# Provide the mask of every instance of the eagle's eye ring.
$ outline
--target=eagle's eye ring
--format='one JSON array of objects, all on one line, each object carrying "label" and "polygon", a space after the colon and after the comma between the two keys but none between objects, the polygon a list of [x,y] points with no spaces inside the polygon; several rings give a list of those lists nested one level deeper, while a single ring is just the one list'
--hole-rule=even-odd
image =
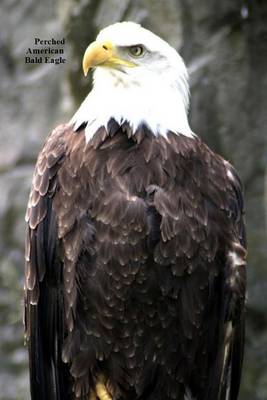
[{"label": "eagle's eye ring", "polygon": [[140,45],[136,45],[129,47],[129,52],[132,56],[136,57],[140,57],[144,54],[145,50],[144,46]]}]

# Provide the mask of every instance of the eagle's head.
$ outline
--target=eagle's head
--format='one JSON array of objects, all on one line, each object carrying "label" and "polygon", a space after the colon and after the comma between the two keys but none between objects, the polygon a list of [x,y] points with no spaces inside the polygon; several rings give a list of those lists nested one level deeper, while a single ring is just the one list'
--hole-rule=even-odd
[{"label": "eagle's head", "polygon": [[88,96],[72,120],[77,126],[84,122],[88,123],[87,134],[88,140],[92,137],[97,127],[107,124],[110,118],[114,118],[119,124],[127,120],[135,131],[141,123],[146,123],[155,135],[161,134],[165,136],[168,131],[189,136],[194,136],[188,124],[187,113],[189,102],[189,92],[187,71],[183,60],[176,50],[165,41],[150,31],[133,22],[120,22],[104,28],[98,35],[95,41],[88,46],[85,52],[83,60],[83,69],[85,76],[90,69],[94,69],[93,89]]}]

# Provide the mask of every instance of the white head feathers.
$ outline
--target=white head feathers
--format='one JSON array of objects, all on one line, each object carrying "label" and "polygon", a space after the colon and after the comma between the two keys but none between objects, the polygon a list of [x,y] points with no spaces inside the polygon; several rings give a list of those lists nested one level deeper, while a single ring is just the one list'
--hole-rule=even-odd
[{"label": "white head feathers", "polygon": [[[86,133],[87,142],[91,139],[100,126],[105,126],[112,117],[120,124],[127,120],[134,131],[142,124],[146,124],[155,135],[164,135],[169,131],[190,137],[194,137],[188,123],[187,112],[189,104],[189,94],[187,70],[181,57],[169,44],[151,32],[132,22],[122,22],[104,28],[99,34],[95,42],[106,49],[105,43],[112,47],[112,57],[117,62],[111,65],[111,62],[99,64],[94,71],[93,88],[71,120],[75,129],[87,122]],[[125,63],[133,63],[135,67],[130,67]],[[135,51],[142,54],[131,54]]]}]

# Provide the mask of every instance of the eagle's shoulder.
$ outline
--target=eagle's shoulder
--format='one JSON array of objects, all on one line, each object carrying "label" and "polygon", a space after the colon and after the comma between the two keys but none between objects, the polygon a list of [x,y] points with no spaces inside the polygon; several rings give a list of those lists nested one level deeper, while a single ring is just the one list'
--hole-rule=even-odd
[{"label": "eagle's shoulder", "polygon": [[39,153],[35,167],[30,195],[26,215],[26,221],[31,229],[35,229],[39,223],[43,220],[46,214],[46,197],[52,194],[55,190],[53,184],[54,178],[64,158],[66,151],[66,137],[68,134],[70,129],[68,125],[60,125],[56,128],[55,128],[47,138],[42,149]]}]

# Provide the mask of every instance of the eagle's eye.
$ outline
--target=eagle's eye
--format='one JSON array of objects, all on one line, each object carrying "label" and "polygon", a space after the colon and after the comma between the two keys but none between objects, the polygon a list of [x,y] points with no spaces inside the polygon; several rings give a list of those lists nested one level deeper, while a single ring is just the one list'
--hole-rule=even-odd
[{"label": "eagle's eye", "polygon": [[144,54],[145,50],[144,46],[140,45],[136,45],[129,47],[129,52],[132,56],[136,57],[140,57]]}]

